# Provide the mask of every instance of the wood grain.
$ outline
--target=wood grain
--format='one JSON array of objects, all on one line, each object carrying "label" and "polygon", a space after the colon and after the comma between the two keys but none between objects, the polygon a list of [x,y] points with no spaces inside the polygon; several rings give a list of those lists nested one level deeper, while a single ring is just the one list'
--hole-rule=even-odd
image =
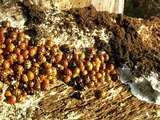
[{"label": "wood grain", "polygon": [[123,13],[124,5],[124,0],[82,0],[84,1],[80,0],[60,0],[62,1],[58,0],[53,0],[54,4],[58,6],[59,8],[63,10],[67,10],[71,8],[79,8],[88,7],[89,5],[93,5],[96,9],[98,11],[107,11],[111,13],[118,13],[122,14]]}]

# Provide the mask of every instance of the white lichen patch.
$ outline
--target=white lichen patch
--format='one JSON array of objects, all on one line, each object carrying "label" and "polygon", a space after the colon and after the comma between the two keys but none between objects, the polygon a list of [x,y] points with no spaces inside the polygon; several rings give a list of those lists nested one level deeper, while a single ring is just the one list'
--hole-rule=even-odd
[{"label": "white lichen patch", "polygon": [[158,74],[156,73],[151,72],[151,74],[147,76],[141,75],[141,77],[137,78],[133,76],[132,75],[130,69],[126,66],[122,68],[118,68],[118,70],[120,74],[122,83],[129,85],[129,86],[131,89],[131,93],[140,100],[145,101],[149,103],[154,103],[160,105],[160,92],[159,92],[160,90],[159,85],[160,87],[160,82],[158,80]]}]

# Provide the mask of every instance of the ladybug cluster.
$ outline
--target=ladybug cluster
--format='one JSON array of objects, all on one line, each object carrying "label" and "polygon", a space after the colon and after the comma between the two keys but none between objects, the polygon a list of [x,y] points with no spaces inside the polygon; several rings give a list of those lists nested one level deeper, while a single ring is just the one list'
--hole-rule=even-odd
[{"label": "ladybug cluster", "polygon": [[32,95],[39,92],[41,90],[45,91],[49,89],[49,84],[55,84],[57,80],[61,80],[68,85],[72,86],[76,90],[85,90],[86,87],[95,87],[101,84],[104,84],[106,80],[112,80],[114,81],[118,79],[118,75],[116,70],[114,64],[110,63],[109,56],[105,51],[99,51],[95,48],[89,48],[82,50],[76,50],[68,45],[57,46],[52,40],[36,39],[30,39],[26,37],[26,35],[17,28],[10,27],[10,21],[3,21],[0,28],[0,89],[2,89],[4,84],[9,85],[5,92],[6,101],[11,104],[14,104],[18,102],[22,102],[27,95]]}]

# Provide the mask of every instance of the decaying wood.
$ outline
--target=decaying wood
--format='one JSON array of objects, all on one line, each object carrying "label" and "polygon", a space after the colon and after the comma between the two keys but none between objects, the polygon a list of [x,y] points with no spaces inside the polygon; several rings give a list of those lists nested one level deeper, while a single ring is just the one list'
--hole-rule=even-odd
[{"label": "decaying wood", "polygon": [[[82,0],[84,1],[80,0],[52,0],[52,3],[57,6],[62,10],[67,10],[73,8],[80,8],[87,7],[91,5],[93,5],[96,9],[98,11],[107,11],[111,13],[118,13],[123,14],[124,4],[124,0]],[[44,3],[43,5],[45,5]],[[45,2],[46,4],[46,1]]]},{"label": "decaying wood", "polygon": [[[147,118],[148,119],[156,119],[160,118],[159,113],[160,106],[157,106],[153,104],[150,104],[140,101],[132,95],[130,93],[128,87],[123,85],[119,82],[115,83],[107,81],[109,82],[105,85],[100,87],[99,89],[101,89],[105,90],[106,94],[105,98],[97,99],[94,96],[94,92],[93,90],[89,90],[83,93],[85,97],[83,99],[79,100],[72,98],[67,95],[71,92],[71,88],[65,88],[65,85],[58,85],[58,87],[54,87],[48,94],[46,94],[39,104],[40,105],[40,109],[36,111],[34,117],[33,115],[33,119],[37,120],[50,119],[48,120],[61,119],[65,119],[69,120],[76,119],[84,120],[89,119],[101,119],[110,120],[108,119],[122,120],[120,119],[126,120],[130,119],[131,120],[139,119],[143,120]],[[52,92],[56,92],[55,94],[49,95]]]},{"label": "decaying wood", "polygon": [[[139,100],[131,94],[129,88],[121,83],[120,81],[115,82],[109,81],[104,85],[98,87],[99,90],[104,89],[107,95],[103,98],[97,99],[94,94],[95,94],[94,87],[93,89],[89,89],[81,93],[84,97],[83,98],[79,100],[71,97],[70,94],[73,90],[72,88],[67,86],[63,83],[59,83],[52,88],[51,89],[51,90],[46,93],[39,103],[39,108],[35,111],[34,115],[31,116],[33,120],[45,120],[66,119],[71,120],[76,119],[85,120],[100,119],[111,120],[109,119],[122,120],[133,120],[138,119],[142,120],[147,119],[160,119],[160,106],[152,104],[147,103]],[[51,7],[49,3],[48,6],[47,5],[44,7]],[[73,1],[71,2],[75,2],[75,0]],[[159,47],[158,45],[157,48]]]},{"label": "decaying wood", "polygon": [[102,11],[108,11],[110,13],[116,13],[123,14],[124,4],[124,0],[91,0],[91,4],[97,9],[95,10]]}]

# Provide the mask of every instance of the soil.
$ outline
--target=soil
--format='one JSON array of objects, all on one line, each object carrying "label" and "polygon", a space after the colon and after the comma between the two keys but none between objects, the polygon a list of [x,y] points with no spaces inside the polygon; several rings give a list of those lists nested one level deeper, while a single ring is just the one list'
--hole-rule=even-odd
[{"label": "soil", "polygon": [[[87,8],[78,9],[70,11],[71,13],[75,15],[75,18],[77,22],[77,25],[82,28],[87,27],[91,29],[95,28],[95,26],[99,26],[96,28],[100,28],[105,27],[108,31],[112,31],[114,38],[112,38],[109,42],[109,43],[111,50],[111,56],[113,57],[117,67],[121,67],[125,64],[126,64],[131,68],[133,75],[137,76],[138,77],[143,74],[144,75],[149,75],[151,71],[155,72],[160,73],[160,53],[159,55],[160,49],[160,40],[159,42],[160,36],[160,29],[158,29],[158,27],[160,24],[159,18],[151,18],[147,20],[140,20],[128,17],[124,15],[121,15],[109,14],[106,12],[97,12],[93,6],[91,6]],[[137,31],[143,24],[150,28],[156,23],[157,27],[157,29],[150,29],[153,31],[151,36],[148,38],[147,42],[142,40],[142,36],[144,35],[140,35]],[[99,49],[105,49],[105,47],[107,47],[106,49],[108,50],[108,46],[105,46],[104,47],[104,42],[99,40],[100,39],[96,38],[97,43],[101,43],[103,44],[98,44]],[[154,38],[154,42],[150,43],[152,45],[148,45],[149,41],[153,41]],[[116,23],[112,22],[111,18],[115,19]]]}]

